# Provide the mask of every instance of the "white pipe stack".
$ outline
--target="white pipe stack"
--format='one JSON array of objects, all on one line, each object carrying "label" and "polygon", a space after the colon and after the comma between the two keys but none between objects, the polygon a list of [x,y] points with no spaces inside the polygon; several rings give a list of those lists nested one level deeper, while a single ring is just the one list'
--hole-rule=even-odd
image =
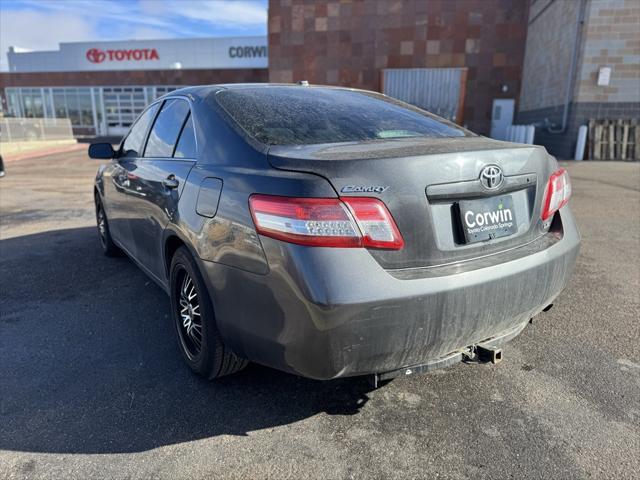
[{"label": "white pipe stack", "polygon": [[574,159],[580,161],[584,159],[584,152],[585,148],[588,128],[585,124],[579,127]]},{"label": "white pipe stack", "polygon": [[535,127],[532,125],[511,125],[507,127],[506,136],[506,141],[519,143],[526,144],[533,144],[534,140],[535,132]]}]

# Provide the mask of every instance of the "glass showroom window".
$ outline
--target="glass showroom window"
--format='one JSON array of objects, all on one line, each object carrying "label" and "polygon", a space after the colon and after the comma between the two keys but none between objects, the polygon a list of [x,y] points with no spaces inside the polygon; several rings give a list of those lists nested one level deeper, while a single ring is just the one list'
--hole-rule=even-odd
[{"label": "glass showroom window", "polygon": [[21,115],[28,118],[40,118],[44,117],[44,110],[43,93],[41,89],[23,88],[18,90],[18,96],[21,106]]},{"label": "glass showroom window", "polygon": [[9,114],[18,117],[45,118],[69,118],[74,128],[91,128],[97,133],[107,134],[109,131],[121,133],[128,128],[150,102],[180,87],[172,85],[162,86],[124,86],[102,87],[82,87],[6,88]]},{"label": "glass showroom window", "polygon": [[22,111],[18,89],[14,88],[6,88],[8,113],[10,117],[23,117]]},{"label": "glass showroom window", "polygon": [[80,126],[87,127],[94,127],[93,112],[90,89],[86,88],[82,89],[78,89],[78,101],[80,116]]},{"label": "glass showroom window", "polygon": [[53,107],[56,118],[69,118],[73,127],[94,127],[93,114],[93,108],[91,98],[91,92],[90,88],[54,88],[50,90],[53,101]]},{"label": "glass showroom window", "polygon": [[54,112],[56,118],[68,118],[68,115],[64,90],[65,89],[55,88],[52,91],[53,104]]},{"label": "glass showroom window", "polygon": [[159,97],[175,90],[181,87],[171,86],[163,86],[159,87],[153,87],[151,88],[155,88],[155,98],[159,98]]},{"label": "glass showroom window", "polygon": [[80,117],[80,111],[78,101],[77,89],[65,89],[66,102],[67,108],[68,116],[73,126],[78,126],[81,124]]}]

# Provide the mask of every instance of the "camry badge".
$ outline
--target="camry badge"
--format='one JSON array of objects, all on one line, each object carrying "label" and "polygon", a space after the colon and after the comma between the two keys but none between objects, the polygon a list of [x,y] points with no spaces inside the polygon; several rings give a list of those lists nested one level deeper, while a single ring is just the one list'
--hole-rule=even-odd
[{"label": "camry badge", "polygon": [[341,188],[341,193],[359,193],[363,192],[374,193],[382,193],[386,191],[390,186],[364,186],[348,185]]}]

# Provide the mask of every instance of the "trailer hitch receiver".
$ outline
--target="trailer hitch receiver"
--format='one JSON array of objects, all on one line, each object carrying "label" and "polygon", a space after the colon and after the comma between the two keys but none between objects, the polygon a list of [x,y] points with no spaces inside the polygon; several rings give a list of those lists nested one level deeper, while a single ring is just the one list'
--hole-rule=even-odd
[{"label": "trailer hitch receiver", "polygon": [[502,349],[487,345],[477,344],[474,349],[479,361],[484,362],[489,362],[493,364],[496,364],[502,361]]}]

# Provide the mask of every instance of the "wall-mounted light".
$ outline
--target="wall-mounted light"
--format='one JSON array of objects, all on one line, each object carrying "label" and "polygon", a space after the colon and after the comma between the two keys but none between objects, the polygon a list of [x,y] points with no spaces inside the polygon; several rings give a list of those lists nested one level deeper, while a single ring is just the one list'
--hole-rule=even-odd
[{"label": "wall-mounted light", "polygon": [[598,72],[597,83],[598,86],[609,86],[610,82],[611,75],[612,69],[611,67],[600,67]]}]

